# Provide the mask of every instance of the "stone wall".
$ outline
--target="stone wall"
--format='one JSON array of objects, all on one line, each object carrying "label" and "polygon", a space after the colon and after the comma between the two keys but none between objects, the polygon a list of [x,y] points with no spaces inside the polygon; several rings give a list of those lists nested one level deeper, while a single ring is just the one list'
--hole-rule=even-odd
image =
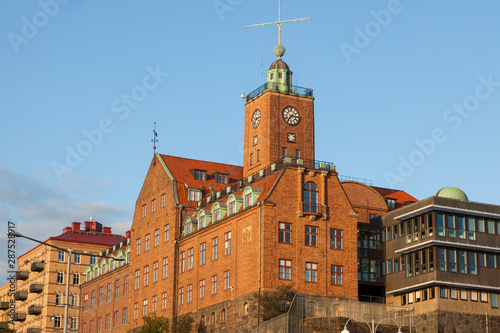
[{"label": "stone wall", "polygon": [[422,332],[429,333],[458,333],[481,332],[490,332],[488,333],[500,332],[500,316],[490,316],[474,314],[442,311],[435,311],[418,316],[415,320],[415,332],[418,333]]}]

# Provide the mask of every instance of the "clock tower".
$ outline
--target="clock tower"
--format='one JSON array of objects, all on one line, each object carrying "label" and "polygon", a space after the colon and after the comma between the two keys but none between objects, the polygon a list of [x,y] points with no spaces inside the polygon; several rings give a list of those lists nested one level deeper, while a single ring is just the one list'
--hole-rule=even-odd
[{"label": "clock tower", "polygon": [[292,86],[292,72],[289,67],[281,58],[286,51],[280,44],[273,49],[277,59],[270,67],[266,74],[267,82],[246,96],[245,111],[245,120],[243,176],[246,177],[285,157],[289,157],[293,159],[315,160],[314,143],[314,99],[312,89]]}]

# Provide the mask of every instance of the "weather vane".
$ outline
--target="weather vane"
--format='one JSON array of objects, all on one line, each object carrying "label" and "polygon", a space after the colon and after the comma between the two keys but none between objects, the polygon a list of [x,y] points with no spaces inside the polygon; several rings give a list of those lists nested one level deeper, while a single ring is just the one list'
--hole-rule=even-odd
[{"label": "weather vane", "polygon": [[158,142],[157,137],[156,126],[156,122],[154,122],[153,139],[151,139],[151,142],[153,142],[153,145],[154,153],[156,153],[156,143]]},{"label": "weather vane", "polygon": [[314,17],[295,19],[281,21],[281,0],[279,0],[278,13],[278,21],[274,22],[265,23],[246,26],[246,28],[252,27],[256,27],[269,25],[276,24],[278,25],[278,44],[274,49],[274,53],[278,58],[279,60],[285,53],[285,49],[281,44],[281,24],[284,23],[301,21],[314,19],[312,18]]}]

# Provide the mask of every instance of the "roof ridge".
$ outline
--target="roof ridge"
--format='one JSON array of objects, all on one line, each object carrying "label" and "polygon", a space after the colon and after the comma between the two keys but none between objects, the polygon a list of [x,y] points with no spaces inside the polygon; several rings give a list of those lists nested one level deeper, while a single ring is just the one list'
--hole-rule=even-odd
[{"label": "roof ridge", "polygon": [[179,159],[189,160],[191,161],[208,163],[215,164],[224,165],[228,166],[235,167],[243,168],[243,166],[236,165],[232,164],[217,162],[203,160],[199,159],[195,159],[177,156],[171,155],[161,154],[159,153],[160,156],[165,157],[171,157]]}]

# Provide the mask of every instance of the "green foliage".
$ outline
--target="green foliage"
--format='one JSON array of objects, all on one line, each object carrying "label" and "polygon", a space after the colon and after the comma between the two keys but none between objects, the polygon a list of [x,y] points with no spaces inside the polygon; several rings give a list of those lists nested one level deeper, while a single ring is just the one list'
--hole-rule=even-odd
[{"label": "green foliage", "polygon": [[[266,321],[271,319],[279,315],[287,312],[291,304],[296,293],[292,285],[288,285],[282,284],[273,291],[265,291],[261,293],[260,298],[260,315],[262,321]],[[259,301],[259,294],[254,292],[253,299],[253,309],[257,309]],[[258,316],[258,311],[254,311],[256,316]]]},{"label": "green foliage", "polygon": [[180,318],[178,318],[177,323],[174,323],[172,329],[173,333],[190,333],[194,322],[194,319],[190,316],[184,316]]},{"label": "green foliage", "polygon": [[162,316],[157,317],[155,312],[151,314],[143,317],[143,325],[140,331],[138,332],[143,333],[169,333],[170,329],[169,328],[169,319]]}]

